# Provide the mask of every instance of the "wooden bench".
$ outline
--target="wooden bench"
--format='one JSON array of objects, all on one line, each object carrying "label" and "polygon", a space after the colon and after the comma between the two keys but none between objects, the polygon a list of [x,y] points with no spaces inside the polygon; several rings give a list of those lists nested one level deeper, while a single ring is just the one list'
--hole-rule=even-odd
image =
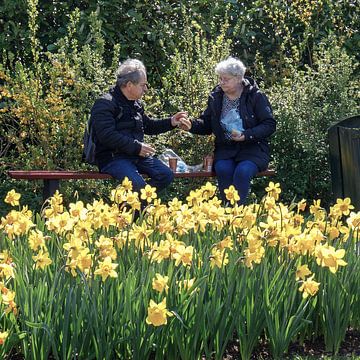
[{"label": "wooden bench", "polygon": [[[55,193],[59,188],[60,180],[89,179],[112,179],[111,175],[94,171],[81,171],[59,170],[11,170],[7,172],[12,179],[33,180],[43,180],[43,197],[44,201]],[[175,178],[197,178],[212,177],[216,176],[215,172],[200,171],[196,172],[190,172],[182,173],[178,172],[174,173]],[[268,169],[258,173],[256,177],[269,176],[277,175],[274,169]]]}]

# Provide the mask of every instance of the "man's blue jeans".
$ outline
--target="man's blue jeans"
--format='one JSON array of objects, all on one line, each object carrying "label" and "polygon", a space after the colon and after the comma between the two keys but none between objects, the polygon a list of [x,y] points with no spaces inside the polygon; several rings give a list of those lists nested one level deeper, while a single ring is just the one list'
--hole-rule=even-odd
[{"label": "man's blue jeans", "polygon": [[[138,192],[148,184],[156,188],[158,193],[172,182],[174,175],[170,169],[158,159],[153,157],[148,158],[130,159],[116,159],[101,168],[101,172],[106,173],[121,181],[127,176],[132,182],[133,186],[133,190]],[[149,178],[146,182],[142,175],[142,174],[146,174]]]},{"label": "man's blue jeans", "polygon": [[220,193],[221,198],[224,203],[228,202],[225,195],[224,190],[230,187],[230,185],[234,185],[235,189],[237,190],[240,197],[239,205],[245,204],[249,192],[251,179],[257,174],[259,170],[256,164],[249,160],[238,162],[232,159],[228,159],[224,160],[217,160],[214,164],[218,182]]}]

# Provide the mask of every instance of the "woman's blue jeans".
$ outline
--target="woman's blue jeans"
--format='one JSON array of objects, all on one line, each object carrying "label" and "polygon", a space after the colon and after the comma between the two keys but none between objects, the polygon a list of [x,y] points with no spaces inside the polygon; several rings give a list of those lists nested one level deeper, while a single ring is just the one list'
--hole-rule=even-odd
[{"label": "woman's blue jeans", "polygon": [[[171,170],[158,159],[153,157],[148,158],[128,159],[115,159],[100,169],[101,172],[106,173],[121,181],[127,176],[132,182],[133,186],[133,190],[138,192],[148,184],[157,189],[157,192],[159,192],[170,184],[175,176]],[[145,181],[142,174],[146,175],[150,178]]]},{"label": "woman's blue jeans", "polygon": [[225,195],[224,190],[230,187],[230,185],[234,185],[235,189],[237,190],[240,197],[238,204],[245,204],[249,192],[251,179],[259,172],[258,166],[253,162],[248,160],[244,161],[238,162],[232,159],[227,159],[225,160],[217,160],[214,165],[217,177],[220,194],[221,198],[224,203],[228,202]]}]

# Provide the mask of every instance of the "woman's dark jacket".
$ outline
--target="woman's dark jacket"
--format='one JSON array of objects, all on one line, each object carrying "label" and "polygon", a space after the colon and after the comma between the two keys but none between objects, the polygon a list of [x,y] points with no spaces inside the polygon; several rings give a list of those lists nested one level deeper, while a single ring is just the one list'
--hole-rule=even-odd
[{"label": "woman's dark jacket", "polygon": [[190,131],[195,134],[206,135],[215,134],[215,148],[214,157],[215,161],[221,159],[234,159],[237,161],[251,160],[257,165],[260,171],[267,168],[269,161],[269,147],[267,139],[276,130],[276,122],[273,117],[271,106],[267,98],[259,89],[254,80],[246,77],[243,81],[244,88],[241,96],[238,110],[243,121],[245,141],[241,142],[230,140],[226,138],[225,133],[220,123],[223,97],[224,93],[222,89],[218,86],[212,91],[208,99],[208,106],[199,119],[193,121],[192,127]]},{"label": "woman's dark jacket", "polygon": [[144,113],[144,109],[139,101],[128,100],[123,94],[118,86],[114,86],[108,92],[97,99],[91,110],[91,122],[95,131],[96,157],[97,162],[100,169],[114,159],[138,159],[141,148],[141,144],[144,140],[144,134],[153,135],[162,133],[173,129],[170,118],[159,120],[151,119]]}]

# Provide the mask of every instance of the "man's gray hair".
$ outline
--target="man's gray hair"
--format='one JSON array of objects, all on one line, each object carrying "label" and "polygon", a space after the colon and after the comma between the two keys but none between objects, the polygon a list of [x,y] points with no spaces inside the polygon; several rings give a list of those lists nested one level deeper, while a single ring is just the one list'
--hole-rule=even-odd
[{"label": "man's gray hair", "polygon": [[128,59],[120,64],[117,70],[116,74],[117,78],[116,83],[119,87],[123,87],[129,82],[136,84],[140,82],[141,78],[146,74],[146,69],[144,65],[140,60],[134,59]]},{"label": "man's gray hair", "polygon": [[220,75],[224,75],[239,76],[242,78],[244,77],[246,70],[246,68],[242,61],[236,58],[232,57],[228,57],[228,58],[220,62],[216,65],[215,70],[216,74]]}]

